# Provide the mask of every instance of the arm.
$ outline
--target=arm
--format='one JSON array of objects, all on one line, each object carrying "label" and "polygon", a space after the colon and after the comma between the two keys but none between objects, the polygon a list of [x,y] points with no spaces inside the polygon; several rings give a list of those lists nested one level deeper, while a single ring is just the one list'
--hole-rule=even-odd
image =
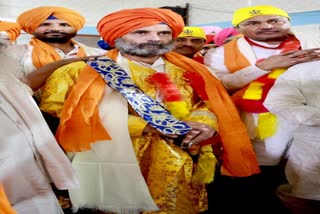
[{"label": "arm", "polygon": [[[304,71],[299,70],[300,74],[297,69],[295,73],[294,70],[290,70],[278,78],[275,84],[269,92],[264,104],[269,110],[271,112],[277,115],[281,118],[292,123],[306,125],[320,125],[320,110],[318,106],[313,106],[309,104],[307,99],[305,96],[307,93],[303,91],[303,87],[307,87],[312,90],[310,83],[310,80],[301,85],[301,80],[305,74]],[[314,97],[313,99],[319,99]],[[317,90],[315,87],[315,91]]]},{"label": "arm", "polygon": [[214,70],[219,79],[220,79],[227,90],[231,91],[235,90],[240,89],[254,80],[268,73],[269,73],[269,71],[263,70],[254,65],[251,65],[236,72],[232,73],[229,71],[225,65],[224,60],[224,51],[223,46],[219,48],[213,49],[208,52],[205,56],[204,59],[204,63],[213,70]]},{"label": "arm", "polygon": [[80,61],[86,61],[91,57],[82,57],[78,58],[72,58],[64,59],[54,62],[48,64],[44,66],[29,74],[27,74],[25,79],[24,80],[25,83],[27,84],[35,91],[40,88],[44,85],[47,78],[57,69],[63,66],[73,62]]}]

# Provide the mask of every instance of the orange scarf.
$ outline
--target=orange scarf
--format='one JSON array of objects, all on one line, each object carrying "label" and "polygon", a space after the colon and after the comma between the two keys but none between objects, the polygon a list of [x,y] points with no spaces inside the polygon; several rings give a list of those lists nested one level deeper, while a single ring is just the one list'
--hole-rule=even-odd
[{"label": "orange scarf", "polygon": [[2,185],[0,183],[0,213],[3,214],[17,214],[11,206],[10,203],[7,198]]},{"label": "orange scarf", "polygon": [[[51,62],[54,62],[62,59],[53,46],[47,44],[33,37],[30,42],[30,43],[33,47],[32,53],[32,57],[33,65],[37,68],[39,68]],[[81,46],[80,46],[77,56],[80,57],[86,56],[85,52]],[[72,41],[73,44],[77,44],[76,42]]]},{"label": "orange scarf", "polygon": [[[286,69],[275,69],[270,73],[265,75],[252,82],[232,95],[233,100],[238,108],[245,111],[255,113],[259,113],[268,112],[268,110],[262,105],[269,91],[273,85],[277,77],[281,75]],[[232,74],[233,73],[251,65],[247,58],[243,55],[239,49],[237,40],[233,40],[224,46],[225,56],[224,61],[226,66]],[[278,48],[282,50],[282,54],[291,50],[300,50],[300,42],[293,36],[289,36],[286,40],[281,43]],[[247,41],[252,45],[261,46],[254,43],[249,40]]]},{"label": "orange scarf", "polygon": [[[166,60],[192,73],[200,74],[205,84],[201,84],[205,95],[198,95],[206,100],[204,100],[212,111],[217,115],[220,135],[224,152],[222,156],[222,174],[231,176],[242,177],[249,176],[253,174],[259,173],[259,167],[248,135],[245,126],[241,121],[237,110],[228,94],[219,80],[216,79],[205,66],[198,63],[193,60],[172,52],[163,55]],[[86,66],[80,75],[76,85],[72,89],[70,94],[65,102],[62,112],[61,121],[56,135],[58,141],[66,151],[71,151],[76,152],[86,150],[90,147],[90,143],[103,139],[110,139],[109,134],[105,131],[95,135],[98,132],[90,126],[100,124],[97,102],[101,99],[105,84],[97,72],[93,70],[90,66]],[[114,49],[105,54],[114,60],[117,59],[118,51]],[[88,99],[94,99],[96,102],[87,102]],[[83,114],[83,109],[86,109],[86,114]],[[88,127],[90,131],[86,130]]]},{"label": "orange scarf", "polygon": [[[261,139],[265,139],[274,135],[277,131],[278,124],[277,121],[277,117],[271,113],[264,107],[263,103],[269,91],[278,77],[287,70],[282,68],[283,69],[273,69],[270,73],[263,76],[253,81],[246,86],[234,93],[232,96],[233,101],[240,110],[251,113],[258,113],[258,121],[256,129],[256,138]],[[235,72],[251,65],[246,58],[240,51],[238,47],[238,43],[235,39],[224,46],[225,54],[225,63],[227,67],[231,73]],[[300,50],[300,43],[294,36],[290,36],[285,40],[277,47],[271,49],[281,49],[282,54],[291,50]],[[248,39],[247,40],[249,44],[255,46],[262,46],[255,43]]]}]

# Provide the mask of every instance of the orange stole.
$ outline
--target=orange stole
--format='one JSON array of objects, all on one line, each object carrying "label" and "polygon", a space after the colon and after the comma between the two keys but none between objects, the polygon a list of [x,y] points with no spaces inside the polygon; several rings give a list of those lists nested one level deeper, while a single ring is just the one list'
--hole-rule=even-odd
[{"label": "orange stole", "polygon": [[10,204],[10,203],[7,198],[2,185],[0,183],[0,213],[3,214],[17,214],[15,210],[14,210]]},{"label": "orange stole", "polygon": [[[243,177],[258,173],[260,172],[254,151],[245,127],[240,118],[237,110],[226,90],[219,80],[215,78],[205,66],[190,59],[173,52],[163,55],[166,60],[187,71],[197,73],[201,76],[204,83],[200,86],[198,91],[202,91],[206,93],[206,95],[202,95],[198,94],[203,100],[207,95],[208,99],[203,101],[206,102],[211,111],[212,111],[217,115],[219,130],[219,132],[224,150],[222,157],[223,162],[221,170],[224,175],[239,177]],[[115,61],[118,55],[118,51],[115,49],[105,54]]]},{"label": "orange stole", "polygon": [[[274,135],[277,129],[277,120],[276,116],[272,114],[264,107],[263,103],[269,91],[278,77],[287,70],[285,69],[274,69],[273,71],[253,81],[243,88],[239,90],[232,95],[232,98],[237,107],[241,110],[252,113],[259,113],[258,117],[257,134],[257,138],[264,139],[273,135]],[[231,74],[251,65],[245,56],[241,53],[239,49],[237,40],[234,40],[224,45],[225,56],[224,61]],[[289,36],[286,40],[281,43],[277,48],[281,48],[283,53],[292,50],[300,50],[300,42],[293,36]],[[246,40],[252,45],[261,46],[254,43],[250,40]]]},{"label": "orange stole", "polygon": [[[51,62],[54,62],[62,59],[53,46],[47,44],[33,37],[30,42],[30,43],[33,47],[32,54],[32,59],[33,65],[37,68],[39,68]],[[78,57],[82,57],[86,56],[86,55],[82,47],[81,48],[80,46],[79,51],[77,54]],[[76,44],[76,42],[72,41],[73,44]]]},{"label": "orange stole", "polygon": [[[245,127],[240,118],[237,110],[228,94],[219,80],[216,79],[205,66],[198,63],[193,60],[172,52],[163,55],[166,60],[188,71],[199,73],[205,82],[204,89],[208,96],[208,100],[204,100],[212,111],[217,115],[218,120],[219,132],[224,150],[222,157],[222,174],[237,177],[243,177],[252,175],[260,172],[255,154]],[[92,93],[86,93],[87,89],[90,90],[94,83],[93,79],[101,79],[98,73],[93,70],[90,66],[86,66],[85,70],[81,73],[79,78],[87,72],[91,73],[87,79],[82,78],[85,82],[86,88],[80,90],[79,87],[73,87],[71,93],[75,94],[74,98],[70,96],[67,98],[68,104],[64,107],[61,118],[65,121],[65,125],[64,129],[58,129],[57,136],[67,136],[70,141],[80,133],[85,134],[80,129],[76,132],[67,132],[68,129],[72,129],[68,121],[73,119],[75,124],[77,120],[87,122],[86,126],[81,127],[83,128],[90,126],[90,122],[95,125],[101,124],[98,113],[97,104],[93,102],[83,102],[92,96],[99,97],[103,93],[96,90],[91,90]],[[81,143],[84,147],[78,147],[75,145],[68,145],[68,151],[82,151],[87,150],[90,144],[95,141],[93,136],[87,132],[88,136],[84,136]],[[81,105],[85,105],[89,109],[95,109],[91,115],[80,114],[75,110],[85,108]],[[115,60],[119,52],[114,49],[105,54]],[[100,136],[106,139],[110,138],[106,131]],[[64,137],[60,137],[59,140],[60,143],[64,141]],[[99,87],[99,90],[103,90],[103,87]],[[82,98],[80,99],[74,99],[75,98]]]}]

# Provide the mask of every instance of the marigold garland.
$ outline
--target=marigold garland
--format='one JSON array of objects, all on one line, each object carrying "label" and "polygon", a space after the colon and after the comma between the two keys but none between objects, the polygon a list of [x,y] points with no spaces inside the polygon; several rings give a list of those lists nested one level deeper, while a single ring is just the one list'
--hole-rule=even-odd
[{"label": "marigold garland", "polygon": [[175,84],[169,77],[166,73],[159,73],[159,72],[150,76],[148,79],[151,82],[156,86],[159,91],[159,95],[162,99],[164,103],[166,108],[170,111],[172,115],[179,119],[184,119],[190,113],[187,107],[187,103],[184,101],[182,96],[179,90]]}]

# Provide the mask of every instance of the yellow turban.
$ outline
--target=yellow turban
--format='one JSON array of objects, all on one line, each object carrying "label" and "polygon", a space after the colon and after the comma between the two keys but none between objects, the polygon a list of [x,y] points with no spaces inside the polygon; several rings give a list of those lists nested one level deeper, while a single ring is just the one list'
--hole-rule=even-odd
[{"label": "yellow turban", "polygon": [[202,39],[206,40],[206,35],[204,30],[200,27],[189,26],[185,26],[182,33],[177,37],[189,37],[187,36],[195,37],[204,38]]},{"label": "yellow turban", "polygon": [[77,30],[77,31],[81,29],[85,23],[85,18],[79,13],[75,11],[62,7],[48,6],[44,6],[46,7],[40,7],[34,8],[23,13],[17,18],[17,23],[19,23],[24,31],[31,34],[33,33],[35,29],[39,27],[44,21],[48,19],[48,17],[53,16],[57,18],[66,22]]},{"label": "yellow turban", "polygon": [[1,21],[0,22],[0,31],[5,31],[8,35],[8,39],[9,37],[10,41],[14,41],[20,34],[21,28],[19,24],[11,22]]},{"label": "yellow turban", "polygon": [[180,15],[168,9],[150,8],[135,8],[133,9],[127,9],[118,11],[107,15],[100,20],[97,26],[97,29],[101,36],[108,44],[113,45],[115,40],[120,37],[136,29],[157,24],[163,23],[169,26],[173,32],[173,38],[175,38],[182,32],[184,25],[184,21]]},{"label": "yellow turban", "polygon": [[267,5],[260,5],[258,6],[254,6],[242,8],[239,9],[234,12],[232,21],[232,25],[236,27],[237,26],[242,22],[248,19],[256,16],[267,15],[275,15],[282,16],[286,17],[290,19],[289,15],[285,11],[275,7]]}]

